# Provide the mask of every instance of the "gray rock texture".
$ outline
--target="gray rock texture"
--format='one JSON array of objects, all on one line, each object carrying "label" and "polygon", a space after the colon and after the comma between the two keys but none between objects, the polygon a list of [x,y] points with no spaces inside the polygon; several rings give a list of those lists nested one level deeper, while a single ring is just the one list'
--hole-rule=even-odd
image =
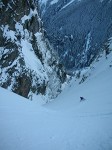
[{"label": "gray rock texture", "polygon": [[[27,98],[33,99],[33,95],[36,94],[36,95],[40,94],[50,99],[54,98],[60,93],[62,84],[66,79],[66,75],[62,66],[61,68],[57,57],[55,53],[54,54],[50,46],[49,41],[45,38],[43,34],[42,23],[38,13],[38,3],[34,0],[11,0],[7,1],[5,0],[1,0],[0,3],[0,86],[4,88],[8,89],[18,94]],[[33,66],[32,64],[33,61]],[[52,76],[52,81],[51,79]]]}]

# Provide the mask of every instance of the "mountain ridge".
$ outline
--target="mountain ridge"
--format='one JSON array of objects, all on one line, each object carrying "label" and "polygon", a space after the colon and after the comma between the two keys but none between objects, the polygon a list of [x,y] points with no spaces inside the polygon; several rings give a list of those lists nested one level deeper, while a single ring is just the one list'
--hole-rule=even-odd
[{"label": "mountain ridge", "polygon": [[[0,86],[10,90],[20,95],[28,98],[33,100],[33,95],[37,95],[40,94],[47,99],[50,99],[55,97],[60,93],[62,84],[66,78],[66,74],[61,66],[55,53],[51,47],[48,40],[44,36],[44,31],[42,27],[42,22],[39,16],[38,10],[38,6],[37,2],[32,0],[24,1],[25,0],[17,1],[11,0],[10,2],[2,1],[0,5],[1,6],[0,13],[1,11],[0,22],[0,60]],[[51,80],[52,77],[52,82]]]},{"label": "mountain ridge", "polygon": [[[107,41],[108,43],[108,39],[112,37],[112,15],[111,17],[112,11],[112,1],[108,0],[102,0],[104,1],[96,0],[95,1],[89,0],[80,0],[82,1],[75,0],[73,1],[69,0],[65,1],[63,0],[59,0],[58,2],[53,5],[49,5],[51,1],[47,1],[47,3],[44,8],[44,5],[41,6],[41,11],[45,10],[43,14],[42,12],[42,19],[44,27],[47,33],[47,37],[50,41],[50,43],[55,47],[55,51],[59,54],[60,60],[64,65],[66,69],[78,68],[76,69],[83,68],[89,66],[100,53],[101,53],[104,46]],[[64,9],[61,8],[67,5]]]}]

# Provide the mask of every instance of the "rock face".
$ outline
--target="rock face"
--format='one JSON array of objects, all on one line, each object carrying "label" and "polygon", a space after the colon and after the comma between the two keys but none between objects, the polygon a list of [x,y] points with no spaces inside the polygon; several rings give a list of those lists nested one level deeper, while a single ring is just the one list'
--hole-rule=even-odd
[{"label": "rock face", "polygon": [[60,59],[60,61],[64,64],[67,69],[71,69],[73,68],[77,69],[85,67],[90,65],[91,63],[96,57],[100,52],[105,42],[111,37],[112,37],[112,0],[56,0],[58,1],[49,0],[45,4],[43,0],[40,0],[42,17],[44,24],[44,26],[47,32],[47,36],[50,41],[55,48],[55,51],[57,51],[59,55]]},{"label": "rock face", "polygon": [[63,69],[63,67],[60,68],[60,63],[59,65],[58,59],[56,55],[53,51],[50,45],[48,39],[44,38],[42,24],[41,20],[38,14],[38,3],[34,0],[1,0],[0,3],[0,59],[0,86],[8,89],[18,94],[27,98],[33,99],[33,94],[41,94],[50,99],[54,98],[58,95],[61,90],[62,83],[66,80],[66,74]]}]

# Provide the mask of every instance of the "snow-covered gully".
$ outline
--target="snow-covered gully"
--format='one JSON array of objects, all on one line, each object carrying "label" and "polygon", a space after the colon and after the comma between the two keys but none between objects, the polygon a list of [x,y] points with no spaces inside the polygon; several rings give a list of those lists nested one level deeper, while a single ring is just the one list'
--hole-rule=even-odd
[{"label": "snow-covered gully", "polygon": [[[80,79],[73,78],[60,95],[53,101],[49,103],[40,105],[39,102],[42,101],[41,96],[37,97],[37,101],[29,101],[17,95],[5,90],[0,88],[0,150],[62,150],[112,150],[112,94],[111,90],[112,80],[112,67],[111,69],[112,61],[112,54],[110,54],[106,60],[104,56],[101,57],[99,61],[92,64],[92,69],[88,70],[85,75],[89,75],[87,79],[81,84],[79,84]],[[80,96],[83,96],[86,100],[80,103]]]}]

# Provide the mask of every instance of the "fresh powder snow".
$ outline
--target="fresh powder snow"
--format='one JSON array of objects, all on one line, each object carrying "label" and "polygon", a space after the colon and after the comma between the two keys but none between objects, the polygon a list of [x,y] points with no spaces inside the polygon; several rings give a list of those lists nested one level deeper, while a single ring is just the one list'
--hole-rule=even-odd
[{"label": "fresh powder snow", "polygon": [[[30,101],[26,99],[8,91],[4,89],[0,88],[0,150],[111,150],[112,148],[112,53],[107,56],[107,60],[104,55],[91,65],[89,70],[88,69],[82,73],[80,78],[73,77],[69,84],[67,83],[62,93],[53,101],[49,103],[40,105],[36,102],[42,101],[41,97],[37,96],[37,101]],[[81,83],[80,81],[83,76],[87,76],[86,80]],[[80,98],[81,96],[86,99],[80,103]]]},{"label": "fresh powder snow", "polygon": [[52,5],[57,3],[59,0],[52,0],[50,4]]}]

